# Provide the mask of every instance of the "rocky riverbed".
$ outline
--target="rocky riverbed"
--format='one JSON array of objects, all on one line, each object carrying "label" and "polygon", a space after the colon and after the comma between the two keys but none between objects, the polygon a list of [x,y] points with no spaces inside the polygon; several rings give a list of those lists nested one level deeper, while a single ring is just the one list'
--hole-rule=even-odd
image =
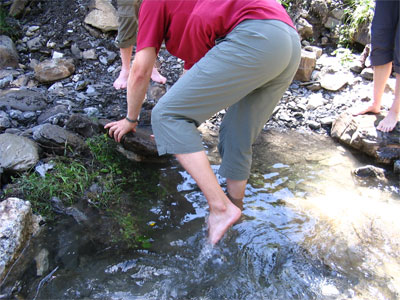
[{"label": "rocky riverbed", "polygon": [[[104,132],[103,126],[106,121],[122,118],[126,113],[125,91],[115,91],[112,85],[120,70],[118,50],[114,44],[117,29],[115,1],[64,0],[40,1],[11,0],[3,2],[2,6],[17,18],[12,21],[19,29],[20,36],[14,40],[4,35],[0,36],[0,176],[3,187],[10,183],[10,175],[31,170],[46,156],[59,155],[84,156],[88,151],[85,139]],[[332,137],[369,156],[379,170],[371,168],[369,174],[378,177],[387,172],[399,172],[400,148],[399,144],[400,130],[399,124],[391,133],[382,133],[376,130],[377,123],[390,107],[394,90],[394,78],[389,79],[384,100],[384,110],[381,115],[372,115],[353,117],[348,110],[372,99],[372,71],[362,51],[368,42],[368,33],[362,27],[356,43],[360,53],[351,54],[345,49],[338,49],[335,28],[340,24],[343,12],[339,1],[305,1],[304,9],[292,8],[291,14],[302,37],[303,51],[301,65],[294,81],[279,103],[265,129],[294,130]],[[141,115],[142,128],[134,135],[127,136],[122,143],[121,151],[129,157],[138,161],[157,158],[155,146],[150,138],[148,126],[151,110],[160,97],[181,77],[183,62],[170,55],[165,48],[160,50],[159,57],[159,69],[168,81],[163,85],[151,82]],[[209,133],[216,135],[225,111],[221,111],[200,127],[205,136]],[[11,255],[4,264],[5,268],[19,255]],[[23,203],[13,200],[4,207],[13,203],[22,207]],[[20,252],[21,247],[16,247],[16,253]]]}]

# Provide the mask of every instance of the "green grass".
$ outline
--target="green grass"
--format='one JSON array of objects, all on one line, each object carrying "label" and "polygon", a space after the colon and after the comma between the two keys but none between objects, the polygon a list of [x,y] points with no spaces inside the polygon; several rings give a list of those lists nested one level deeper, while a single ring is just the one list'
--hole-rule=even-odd
[{"label": "green grass", "polygon": [[[143,233],[147,227],[145,217],[132,215],[136,211],[147,211],[152,199],[158,199],[165,196],[165,192],[158,187],[158,172],[148,168],[141,168],[135,163],[128,160],[116,151],[116,143],[105,135],[102,135],[86,140],[92,154],[92,158],[78,158],[56,157],[49,163],[54,165],[53,169],[48,170],[44,177],[33,171],[25,173],[13,179],[13,187],[6,191],[4,196],[8,197],[17,195],[31,203],[34,212],[41,215],[50,222],[56,220],[51,203],[52,197],[58,197],[66,207],[85,201],[91,206],[108,215],[119,228],[112,240],[126,244],[130,248],[139,247],[150,248],[149,238]],[[99,191],[91,192],[88,188],[97,183]]]}]

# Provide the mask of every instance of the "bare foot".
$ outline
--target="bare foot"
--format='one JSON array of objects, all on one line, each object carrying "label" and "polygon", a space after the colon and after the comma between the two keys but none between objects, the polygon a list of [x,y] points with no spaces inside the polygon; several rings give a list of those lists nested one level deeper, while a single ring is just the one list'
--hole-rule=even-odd
[{"label": "bare foot", "polygon": [[356,109],[352,110],[352,115],[354,116],[361,115],[365,114],[369,112],[375,113],[379,113],[380,111],[380,107],[377,107],[372,104],[369,105],[364,107],[358,108],[354,108]]},{"label": "bare foot", "polygon": [[397,114],[391,111],[389,111],[389,112],[385,118],[378,124],[377,129],[383,132],[389,132],[393,130],[399,120],[399,114]]},{"label": "bare foot", "polygon": [[166,78],[159,73],[157,69],[157,68],[154,67],[152,70],[151,79],[155,82],[163,84],[167,83],[166,82]]},{"label": "bare foot", "polygon": [[241,214],[241,210],[236,206],[229,201],[226,204],[226,209],[222,211],[218,211],[214,210],[210,211],[210,214],[208,219],[209,235],[209,240],[211,245],[215,245],[223,236],[229,228],[231,226],[240,218]]},{"label": "bare foot", "polygon": [[126,89],[127,85],[127,83],[129,75],[129,71],[127,71],[121,70],[121,71],[118,77],[114,82],[113,85],[116,90],[122,89]]}]

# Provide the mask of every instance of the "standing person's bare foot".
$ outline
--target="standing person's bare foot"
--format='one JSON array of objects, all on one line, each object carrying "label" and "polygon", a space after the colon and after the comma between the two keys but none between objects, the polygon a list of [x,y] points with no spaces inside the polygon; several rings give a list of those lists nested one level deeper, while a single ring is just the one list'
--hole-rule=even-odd
[{"label": "standing person's bare foot", "polygon": [[158,83],[165,84],[166,82],[166,78],[160,74],[156,67],[154,67],[152,71],[151,78],[153,81]]},{"label": "standing person's bare foot", "polygon": [[208,224],[209,236],[208,238],[211,245],[215,245],[223,236],[230,227],[240,218],[241,214],[241,210],[236,206],[229,201],[225,205],[225,209],[219,210],[221,209],[216,209],[210,210],[210,214],[208,220]]},{"label": "standing person's bare foot", "polygon": [[363,107],[359,107],[352,110],[352,115],[354,116],[361,115],[365,114],[369,112],[376,114],[380,112],[380,105],[378,106],[374,105],[374,103],[367,105]]},{"label": "standing person's bare foot", "polygon": [[114,82],[113,85],[116,90],[122,89],[126,89],[127,85],[127,83],[129,75],[129,71],[121,70],[121,71],[118,77]]},{"label": "standing person's bare foot", "polygon": [[378,124],[377,129],[383,132],[389,132],[393,130],[396,126],[396,125],[400,118],[398,113],[396,113],[391,110],[390,110],[385,118]]}]

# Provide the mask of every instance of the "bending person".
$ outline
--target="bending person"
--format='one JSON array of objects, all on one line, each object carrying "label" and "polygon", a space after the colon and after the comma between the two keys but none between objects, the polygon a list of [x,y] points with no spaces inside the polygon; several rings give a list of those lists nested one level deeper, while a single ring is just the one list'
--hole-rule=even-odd
[{"label": "bending person", "polygon": [[382,98],[385,88],[386,83],[392,71],[393,66],[396,73],[396,82],[393,103],[386,117],[378,124],[377,129],[385,132],[389,132],[393,130],[400,118],[400,16],[400,2],[397,0],[376,0],[375,12],[371,27],[371,62],[374,67],[373,84],[373,102],[369,104],[364,108],[355,111],[353,115],[361,115],[369,112],[376,113],[380,113]]},{"label": "bending person", "polygon": [[[113,84],[115,89],[125,89],[127,86],[133,48],[136,41],[138,11],[140,6],[140,0],[118,0],[118,34],[116,40],[116,45],[120,50],[121,63],[122,63],[120,74]],[[152,70],[151,79],[156,82],[165,84],[167,79],[158,72],[156,65],[155,64]]]},{"label": "bending person", "polygon": [[152,111],[152,127],[159,155],[174,154],[180,163],[194,179],[205,196],[209,205],[208,231],[211,244],[217,243],[229,228],[240,218],[241,210],[229,199],[220,186],[207,158],[197,127],[203,122],[222,109],[229,107],[220,127],[220,138],[218,147],[222,160],[219,172],[222,176],[227,178],[227,192],[232,199],[243,199],[252,161],[252,145],[284,93],[292,81],[299,64],[301,47],[298,35],[290,18],[282,6],[274,0],[238,0],[234,1],[180,0],[144,0],[141,4],[136,56],[130,71],[127,92],[128,109],[126,118],[106,125],[110,135],[118,142],[128,131],[135,131],[137,120],[150,78],[152,67],[163,40],[165,40],[167,49],[170,53],[184,60],[186,72],[159,101]]}]

